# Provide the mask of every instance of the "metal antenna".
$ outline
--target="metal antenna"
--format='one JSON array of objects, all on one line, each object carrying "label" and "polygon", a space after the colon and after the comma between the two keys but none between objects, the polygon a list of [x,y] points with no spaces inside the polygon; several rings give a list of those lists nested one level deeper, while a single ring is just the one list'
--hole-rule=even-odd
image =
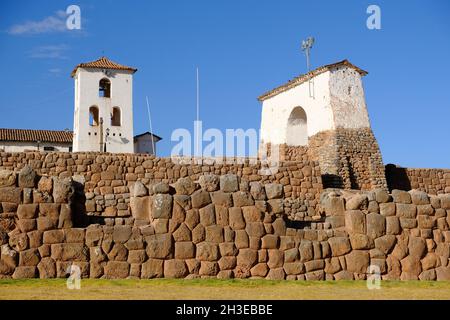
[{"label": "metal antenna", "polygon": [[310,36],[305,40],[302,41],[301,50],[305,52],[306,56],[307,64],[307,72],[311,71],[310,70],[310,49],[311,49],[313,45],[315,40],[314,38]]},{"label": "metal antenna", "polygon": [[152,125],[151,118],[150,110],[148,96],[146,96],[146,98],[147,108],[149,121],[150,129],[152,143],[152,147],[153,155],[157,156],[156,155],[154,140]]}]

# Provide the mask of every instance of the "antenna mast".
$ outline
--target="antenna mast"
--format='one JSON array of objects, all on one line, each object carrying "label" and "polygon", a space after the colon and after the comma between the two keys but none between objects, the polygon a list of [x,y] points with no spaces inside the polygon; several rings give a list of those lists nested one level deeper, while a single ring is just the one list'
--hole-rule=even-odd
[{"label": "antenna mast", "polygon": [[[315,40],[314,38],[310,36],[305,40],[303,40],[301,46],[301,50],[304,51],[306,56],[307,70],[308,74],[310,71],[310,51],[313,45]],[[314,98],[314,83],[312,79],[309,79],[308,83],[309,87],[309,96],[313,98]]]},{"label": "antenna mast", "polygon": [[305,52],[306,56],[307,66],[307,72],[311,71],[310,70],[310,49],[311,49],[313,45],[315,40],[314,38],[310,36],[305,40],[302,41],[301,50]]}]

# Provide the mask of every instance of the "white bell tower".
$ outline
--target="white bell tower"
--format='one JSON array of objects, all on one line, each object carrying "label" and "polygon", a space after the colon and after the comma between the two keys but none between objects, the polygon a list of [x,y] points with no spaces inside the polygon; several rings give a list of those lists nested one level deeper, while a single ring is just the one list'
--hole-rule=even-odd
[{"label": "white bell tower", "polygon": [[134,147],[132,87],[133,75],[137,69],[115,63],[104,56],[97,60],[77,65],[71,74],[75,82],[75,100],[74,123],[73,152],[92,151],[118,153],[134,153]]}]

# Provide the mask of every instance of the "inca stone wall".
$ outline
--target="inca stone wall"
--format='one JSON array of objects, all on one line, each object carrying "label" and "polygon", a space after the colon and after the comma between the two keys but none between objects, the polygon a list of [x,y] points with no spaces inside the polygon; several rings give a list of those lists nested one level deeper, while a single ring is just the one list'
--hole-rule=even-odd
[{"label": "inca stone wall", "polygon": [[377,142],[371,129],[370,128],[360,129],[346,129],[338,128],[336,131],[336,142],[338,149],[338,158],[340,161],[339,175],[343,178],[345,188],[368,190],[379,188],[387,188],[385,173],[385,169],[383,163],[381,153]]},{"label": "inca stone wall", "polygon": [[[323,202],[328,221],[334,231],[340,230],[345,236],[339,240],[343,245],[347,270],[345,277],[351,279],[351,272],[354,279],[365,276],[360,274],[368,264],[379,266],[383,279],[420,280],[450,280],[450,267],[449,263],[450,249],[450,194],[434,195],[429,195],[422,191],[414,190],[408,192],[394,189],[390,195],[384,190],[379,189],[372,192],[363,193],[359,192],[333,191],[323,194]],[[342,268],[345,261],[339,257]],[[332,247],[331,242],[337,241],[330,238],[328,241]]]},{"label": "inca stone wall", "polygon": [[[208,173],[219,175],[230,173],[236,174],[241,180],[244,185],[259,180],[262,184],[275,182],[283,185],[283,191],[286,198],[292,198],[285,204],[294,208],[297,219],[309,219],[313,216],[312,209],[316,208],[322,188],[320,169],[317,162],[308,160],[306,154],[301,161],[287,161],[277,162],[276,167],[270,168],[260,161],[242,158],[208,159],[199,164],[195,159],[182,159],[158,158],[146,155],[115,154],[95,153],[48,153],[31,152],[27,153],[0,153],[0,169],[10,170],[18,172],[27,164],[39,174],[47,176],[70,177],[84,185],[84,193],[81,198],[86,197],[86,202],[77,209],[86,212],[91,221],[99,221],[105,217],[116,223],[118,217],[126,221],[131,215],[129,203],[135,181],[139,181],[145,185],[153,184],[158,182],[175,183],[179,178],[190,177],[194,182],[202,175]],[[45,192],[35,190],[36,197],[46,197]]]},{"label": "inca stone wall", "polygon": [[[249,182],[237,174],[199,174],[196,181],[189,177],[176,179],[175,183],[134,181],[128,203],[129,217],[99,217],[97,222],[86,219],[87,215],[78,209],[87,201],[84,197],[87,182],[79,177],[54,177],[42,176],[26,165],[16,173],[4,170],[0,175],[1,228],[0,237],[1,250],[0,265],[0,277],[24,278],[35,277],[45,278],[66,277],[70,265],[80,266],[82,277],[101,278],[152,278],[159,277],[182,278],[212,277],[225,278],[254,278],[304,280],[338,279],[366,279],[369,265],[378,266],[384,279],[450,280],[449,258],[450,254],[450,194],[430,196],[423,192],[394,190],[391,195],[380,189],[368,192],[329,189],[324,191],[310,221],[296,221],[295,215],[287,213],[295,199],[287,196],[285,186],[279,182],[265,183],[258,181]],[[294,211],[303,212],[299,207]]]},{"label": "inca stone wall", "polygon": [[[387,185],[384,166],[378,144],[370,128],[358,129],[349,129],[339,128],[335,130],[323,131],[309,138],[308,147],[303,146],[295,147],[284,144],[278,146],[280,159],[292,161],[304,161],[305,158],[314,160],[318,162],[322,176],[322,182],[325,188],[330,188],[330,187],[361,190],[371,190],[379,188],[387,189]],[[271,145],[270,145],[265,147],[270,156]]]},{"label": "inca stone wall", "polygon": [[405,168],[390,164],[386,166],[386,177],[388,184],[390,190],[394,189],[407,190],[418,189],[434,195],[437,194],[450,193],[450,169],[427,169]]}]

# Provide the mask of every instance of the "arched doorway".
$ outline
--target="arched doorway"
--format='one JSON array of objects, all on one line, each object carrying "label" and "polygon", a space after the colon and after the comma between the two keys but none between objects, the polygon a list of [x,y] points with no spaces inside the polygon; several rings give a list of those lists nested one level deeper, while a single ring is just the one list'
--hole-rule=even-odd
[{"label": "arched doorway", "polygon": [[286,141],[287,145],[292,146],[306,146],[308,143],[307,118],[306,113],[302,107],[295,107],[292,111],[288,119],[287,127],[286,132]]}]

